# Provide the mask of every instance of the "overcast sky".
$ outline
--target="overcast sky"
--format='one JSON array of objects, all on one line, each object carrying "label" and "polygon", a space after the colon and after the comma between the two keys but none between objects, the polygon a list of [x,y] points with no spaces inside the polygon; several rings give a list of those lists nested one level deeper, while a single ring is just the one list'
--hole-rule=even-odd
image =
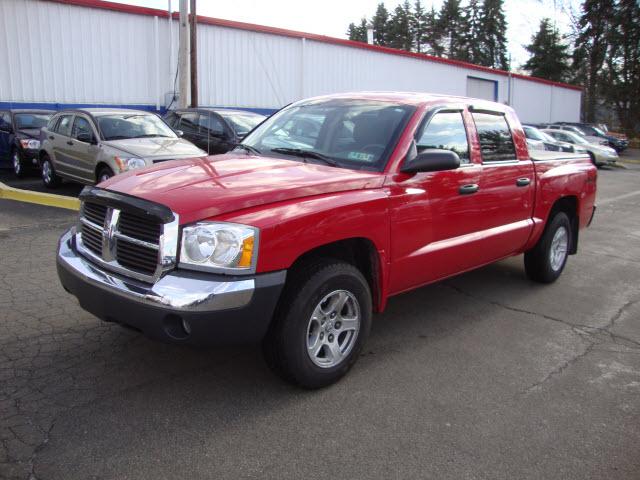
[{"label": "overcast sky", "polygon": [[[232,1],[198,0],[198,14],[208,16],[277,27],[343,38],[350,22],[357,22],[364,16],[371,18],[380,0],[236,0]],[[580,0],[505,0],[505,10],[507,15],[509,50],[512,56],[513,65],[516,69],[527,60],[528,56],[522,45],[528,44],[538,27],[541,19],[546,16],[554,19],[561,30],[568,31],[569,17],[567,11],[569,7],[579,8]],[[169,0],[115,0],[120,2],[163,9],[167,9]],[[425,7],[430,9],[432,2],[438,10],[443,0],[422,0]],[[384,2],[390,11],[403,2],[390,0]],[[178,9],[178,0],[172,0],[173,11]]]}]

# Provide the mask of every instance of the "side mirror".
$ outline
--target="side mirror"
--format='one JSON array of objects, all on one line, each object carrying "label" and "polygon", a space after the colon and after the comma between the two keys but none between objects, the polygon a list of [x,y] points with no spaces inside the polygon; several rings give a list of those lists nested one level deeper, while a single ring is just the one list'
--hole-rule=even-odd
[{"label": "side mirror", "polygon": [[183,137],[184,133],[182,130],[174,130],[175,134],[179,137]]},{"label": "side mirror", "polygon": [[77,136],[77,140],[81,142],[92,144],[96,144],[97,143],[95,140],[93,135],[89,133],[79,133]]},{"label": "side mirror", "polygon": [[417,156],[402,166],[401,172],[406,173],[429,172],[437,171],[454,170],[460,166],[460,159],[457,153],[449,150],[431,149],[418,154]]}]

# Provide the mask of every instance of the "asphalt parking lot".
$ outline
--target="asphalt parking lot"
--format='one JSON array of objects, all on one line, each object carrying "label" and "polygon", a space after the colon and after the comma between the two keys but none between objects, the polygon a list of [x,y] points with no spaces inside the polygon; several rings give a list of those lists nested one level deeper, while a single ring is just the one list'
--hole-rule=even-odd
[{"label": "asphalt parking lot", "polygon": [[346,378],[330,388],[312,392],[297,390],[272,376],[255,348],[205,350],[154,343],[135,333],[101,322],[80,309],[75,299],[63,291],[56,278],[54,252],[57,239],[76,216],[73,212],[0,199],[0,316],[0,478],[53,480],[60,479],[338,478],[531,479],[640,479],[640,164],[623,169],[602,169],[599,174],[598,211],[592,227],[582,234],[579,255],[572,257],[560,281],[547,287],[531,283],[524,276],[521,256],[391,299],[387,311],[374,319],[373,331],[361,359]]}]

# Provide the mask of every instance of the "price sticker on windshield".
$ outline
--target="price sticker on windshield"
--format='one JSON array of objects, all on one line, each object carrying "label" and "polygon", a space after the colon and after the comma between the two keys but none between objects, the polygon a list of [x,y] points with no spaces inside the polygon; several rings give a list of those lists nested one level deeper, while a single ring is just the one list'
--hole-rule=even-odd
[{"label": "price sticker on windshield", "polygon": [[375,159],[374,155],[372,154],[360,152],[355,152],[353,151],[348,153],[348,159],[366,162],[373,162]]}]

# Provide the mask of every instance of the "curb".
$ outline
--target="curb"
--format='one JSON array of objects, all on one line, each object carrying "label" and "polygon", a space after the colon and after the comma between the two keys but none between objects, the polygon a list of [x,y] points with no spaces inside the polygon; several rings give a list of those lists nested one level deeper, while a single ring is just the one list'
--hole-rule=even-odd
[{"label": "curb", "polygon": [[80,206],[80,202],[77,198],[66,196],[47,193],[37,192],[27,190],[19,189],[5,185],[4,183],[0,182],[0,199],[8,199],[22,202],[31,203],[47,206],[72,210],[79,210]]}]

